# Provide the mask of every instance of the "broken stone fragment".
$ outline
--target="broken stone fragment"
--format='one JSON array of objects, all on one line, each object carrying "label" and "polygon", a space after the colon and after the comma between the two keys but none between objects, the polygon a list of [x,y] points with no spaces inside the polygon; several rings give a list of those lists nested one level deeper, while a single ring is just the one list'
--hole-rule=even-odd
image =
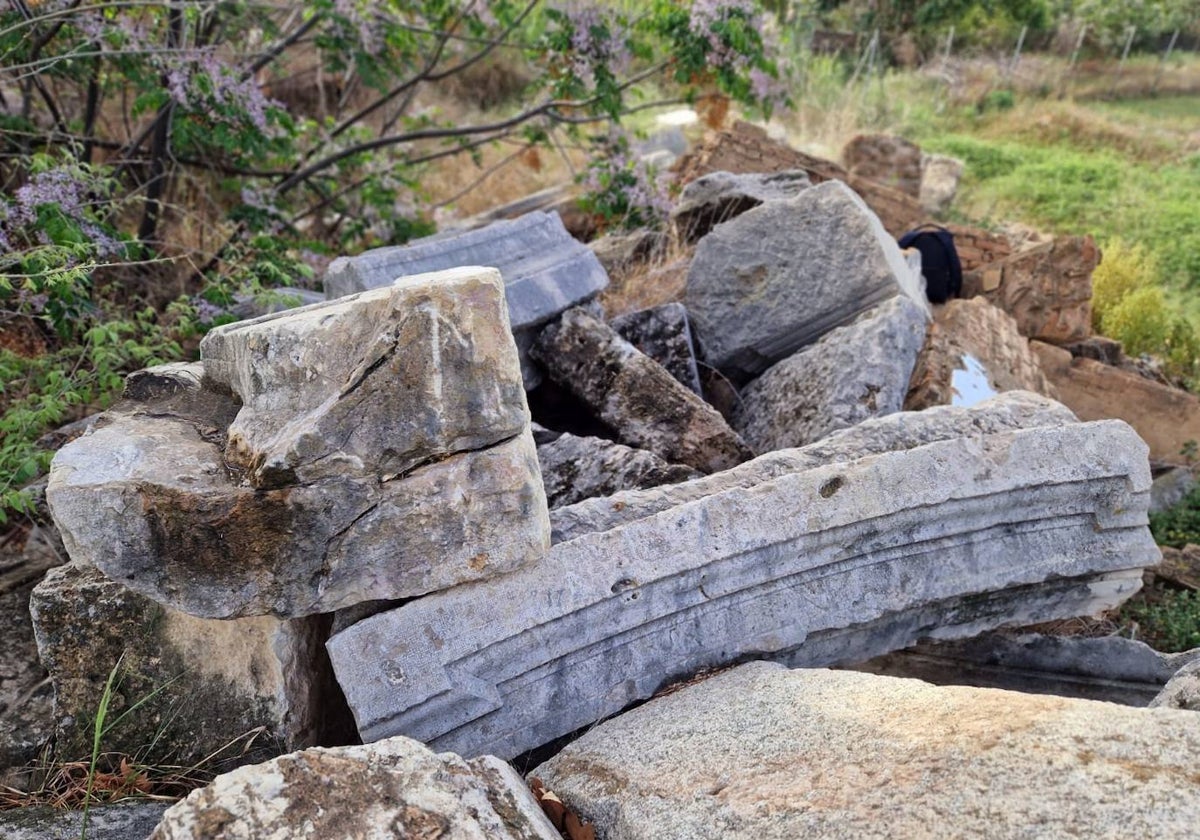
[{"label": "broken stone fragment", "polygon": [[702,475],[696,469],[682,465],[668,463],[654,454],[595,437],[580,437],[565,433],[538,448],[538,457],[548,502],[551,508],[572,504],[586,498],[609,495],[622,489],[651,487],[689,480]]},{"label": "broken stone fragment", "polygon": [[611,320],[610,326],[623,338],[660,364],[678,381],[697,394],[702,394],[686,308],[678,302],[673,302],[625,314]]},{"label": "broken stone fragment", "polygon": [[1021,335],[1013,318],[983,298],[953,299],[936,309],[923,347],[917,359],[905,404],[906,410],[920,410],[935,405],[970,405],[1004,391],[1025,390],[1056,398],[1058,393],[1045,377],[1038,358],[1030,348],[1028,339]]},{"label": "broken stone fragment", "polygon": [[716,228],[699,243],[688,276],[684,301],[705,360],[740,384],[893,296],[905,294],[923,308],[927,306],[919,277],[910,270],[896,243],[860,198],[841,182],[830,181],[803,191],[794,199],[766,203]]},{"label": "broken stone fragment", "polygon": [[369,250],[355,257],[343,257],[332,261],[325,275],[323,288],[330,299],[391,284],[400,277],[469,266],[492,266],[498,269],[504,280],[510,324],[519,348],[526,387],[532,389],[540,380],[540,374],[524,354],[538,328],[563,311],[595,296],[608,285],[608,276],[592,251],[569,234],[557,212],[533,212],[512,220],[498,221],[476,230],[420,239],[407,245]]},{"label": "broken stone fragment", "polygon": [[[117,668],[118,684],[109,709],[109,723],[129,712],[102,740],[103,751],[139,756],[146,764],[193,764],[216,752],[216,766],[231,767],[316,743],[337,733],[339,719],[344,727],[347,715],[334,687],[322,646],[329,622],[318,617],[287,621],[264,617],[225,621],[199,619],[161,605],[118,584],[91,566],[73,563],[52,570],[34,590],[30,606],[39,655],[53,682],[57,756],[67,762],[91,755],[95,715],[111,671]],[[247,741],[227,746],[244,735]]]},{"label": "broken stone fragment", "polygon": [[689,243],[697,241],[710,232],[712,228],[764,203],[793,198],[812,184],[804,170],[786,170],[781,172],[740,174],[722,171],[708,173],[687,184],[671,214],[671,218],[682,240]]},{"label": "broken stone fragment", "polygon": [[[1200,658],[1197,658],[1177,671],[1158,696],[1151,701],[1150,706],[1156,708],[1180,709],[1200,713]],[[1191,651],[1193,655],[1200,657],[1200,649]]]},{"label": "broken stone fragment", "polygon": [[168,809],[149,840],[292,840],[299,837],[352,838],[359,840],[562,840],[518,774],[507,764],[488,755],[468,761],[450,753],[436,754],[411,739],[396,738],[370,745],[308,749],[224,774]]},{"label": "broken stone fragment", "polygon": [[665,682],[756,654],[807,664],[853,662],[912,644],[920,637],[957,638],[1008,625],[1093,613],[1123,601],[1141,585],[1141,570],[1159,557],[1145,523],[1150,481],[1145,446],[1125,424],[1113,421],[975,435],[790,473],[744,488],[727,489],[608,530],[556,544],[540,562],[499,579],[439,592],[361,621],[331,638],[327,647],[363,739],[370,741],[400,733],[461,754],[519,755],[648,697]]},{"label": "broken stone fragment", "polygon": [[271,488],[336,476],[366,475],[387,480],[455,453],[490,446],[519,434],[529,421],[517,356],[508,327],[503,283],[495,269],[468,268],[406,278],[384,288],[219,328],[207,334],[200,348],[206,376],[234,392],[243,405],[228,431],[225,462],[244,471],[254,487]]},{"label": "broken stone fragment", "polygon": [[661,511],[734,488],[749,488],[793,472],[839,463],[889,451],[902,451],[938,441],[1046,426],[1059,426],[1076,422],[1075,416],[1063,405],[1029,392],[1010,392],[970,408],[942,406],[919,413],[899,413],[871,419],[802,448],[770,452],[727,471],[688,482],[642,490],[621,491],[608,497],[588,499],[551,512],[553,542],[563,542],[588,533],[610,530],[622,524],[653,515]]},{"label": "broken stone fragment", "polygon": [[707,473],[726,469],[752,457],[752,453],[716,410],[675,379],[667,370],[618,335],[610,326],[579,308],[566,312],[559,321],[542,330],[533,352],[546,368],[552,380],[577,396],[628,445],[653,452],[669,463],[683,464]]},{"label": "broken stone fragment", "polygon": [[269,614],[289,618],[336,610],[364,601],[408,597],[512,570],[542,555],[548,540],[548,521],[535,448],[529,430],[491,448],[453,455],[412,470],[404,478],[384,482],[354,475],[332,476],[293,487],[259,490],[237,483],[222,461],[223,436],[183,417],[112,412],[93,431],[60,450],[53,463],[46,496],[72,560],[97,565],[107,576],[154,600],[199,617],[228,618]]},{"label": "broken stone fragment", "polygon": [[925,338],[927,311],[907,297],[896,296],[863,315],[852,324],[832,330],[816,342],[775,365],[744,388],[735,412],[733,425],[755,451],[762,452],[804,446],[831,433],[871,418],[898,412],[902,407],[916,360]]},{"label": "broken stone fragment", "polygon": [[841,671],[787,670],[771,663],[753,662],[658,698],[588,731],[532,773],[607,840],[694,840],[712,838],[784,840],[801,837],[884,839],[888,838],[1179,837],[1192,835],[1200,817],[1200,787],[1195,782],[1195,756],[1200,747],[1200,729],[1193,715],[1175,710],[1130,708],[1107,703],[965,687],[937,687],[918,681]]}]

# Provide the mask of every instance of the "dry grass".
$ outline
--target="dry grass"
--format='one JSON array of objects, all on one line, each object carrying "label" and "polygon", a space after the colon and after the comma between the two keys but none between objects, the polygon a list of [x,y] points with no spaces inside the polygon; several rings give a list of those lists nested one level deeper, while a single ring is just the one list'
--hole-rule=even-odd
[{"label": "dry grass", "polygon": [[644,260],[635,261],[625,266],[613,267],[609,272],[610,284],[599,299],[607,315],[611,318],[630,312],[682,299],[686,283],[687,274],[694,252],[694,247],[680,243],[672,237],[666,248]]}]

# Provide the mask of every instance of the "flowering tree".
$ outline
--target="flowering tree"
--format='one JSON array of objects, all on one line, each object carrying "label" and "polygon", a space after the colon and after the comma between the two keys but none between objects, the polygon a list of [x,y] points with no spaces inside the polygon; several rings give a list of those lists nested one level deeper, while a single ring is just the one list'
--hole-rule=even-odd
[{"label": "flowering tree", "polygon": [[[538,145],[564,133],[605,138],[628,111],[650,104],[640,94],[648,83],[677,100],[715,89],[744,104],[769,110],[780,94],[757,7],[746,0],[544,3],[537,0],[200,0],[0,0],[0,175],[5,183],[0,212],[0,510],[25,503],[13,490],[44,467],[47,455],[32,443],[39,431],[114,392],[124,369],[181,354],[178,342],[197,321],[212,320],[237,292],[290,285],[308,271],[304,256],[399,242],[430,227],[420,210],[422,166],[445,156],[478,154],[488,144]],[[514,111],[466,124],[441,118],[425,104],[427,90],[504,61],[527,66],[532,78]],[[20,355],[3,338],[18,328],[34,330],[38,350]],[[313,80],[300,98],[287,92],[297,75]],[[164,305],[181,294],[194,305]]]}]

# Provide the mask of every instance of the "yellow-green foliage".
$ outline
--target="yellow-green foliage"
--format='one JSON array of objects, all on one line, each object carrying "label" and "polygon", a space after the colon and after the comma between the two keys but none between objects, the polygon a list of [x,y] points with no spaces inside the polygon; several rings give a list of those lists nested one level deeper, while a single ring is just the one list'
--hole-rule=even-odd
[{"label": "yellow-green foliage", "polygon": [[1193,325],[1173,310],[1157,280],[1157,262],[1141,245],[1128,245],[1118,239],[1105,244],[1102,260],[1093,275],[1093,323],[1097,332],[1120,341],[1127,355],[1153,354],[1165,360],[1168,374],[1188,380],[1195,380],[1200,359],[1200,340]]}]

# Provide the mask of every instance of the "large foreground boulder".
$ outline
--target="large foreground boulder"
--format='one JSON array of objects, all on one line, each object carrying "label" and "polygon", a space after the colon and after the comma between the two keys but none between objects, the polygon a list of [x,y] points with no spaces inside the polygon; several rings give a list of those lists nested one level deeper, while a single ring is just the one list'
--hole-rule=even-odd
[{"label": "large foreground boulder", "polygon": [[743,390],[734,415],[734,426],[757,453],[807,445],[839,429],[850,427],[870,418],[895,413],[902,408],[916,360],[926,337],[927,310],[905,296],[896,296],[863,315],[852,324],[832,330],[815,343],[770,368]]},{"label": "large foreground boulder", "polygon": [[654,453],[669,463],[683,464],[707,473],[723,470],[749,459],[753,454],[715,409],[678,381],[665,368],[618,335],[614,329],[579,307],[568,311],[559,321],[548,326],[539,336],[532,353],[545,365],[553,381],[573,393],[616,433],[621,442]]},{"label": "large foreground boulder", "polygon": [[536,387],[541,376],[524,355],[538,328],[566,309],[590,299],[609,285],[607,273],[591,250],[569,234],[557,212],[532,212],[512,220],[498,221],[479,229],[419,239],[407,245],[369,250],[357,256],[337,258],[328,267],[324,280],[325,293],[330,299],[391,284],[400,277],[469,266],[492,266],[499,270],[504,279],[511,328],[521,351],[521,362],[527,388]]},{"label": "large foreground boulder", "polygon": [[331,749],[308,749],[223,775],[167,810],[150,840],[292,840],[296,838],[354,838],[360,840],[561,840],[526,786],[510,766],[488,755],[468,761],[452,754],[436,755],[418,742],[399,737],[375,744]]},{"label": "large foreground boulder", "polygon": [[911,271],[896,243],[862,201],[841,182],[828,182],[803,191],[794,199],[766,203],[714,229],[698,246],[688,275],[685,302],[706,361],[737,382],[744,382],[878,304],[900,293],[925,306],[919,277]]},{"label": "large foreground boulder", "polygon": [[938,688],[919,681],[822,670],[790,670],[758,661],[655,700],[590,731],[531,773],[587,820],[605,840],[781,840],[802,837],[843,838],[949,837],[1020,838],[1078,836],[1097,838],[1188,836],[1200,818],[1200,788],[1195,781],[1195,756],[1200,747],[1200,728],[1191,712],[1133,709],[1110,704],[972,688]]},{"label": "large foreground boulder", "polygon": [[402,734],[470,756],[490,752],[507,758],[546,743],[651,695],[664,681],[756,654],[807,664],[859,661],[929,636],[953,639],[1001,626],[1097,612],[1121,601],[1141,585],[1141,569],[1159,558],[1145,523],[1150,481],[1145,447],[1123,422],[1045,427],[961,438],[794,472],[746,488],[734,487],[620,526],[559,543],[537,564],[492,581],[436,593],[355,623],[329,640],[331,658],[364,740]]}]

